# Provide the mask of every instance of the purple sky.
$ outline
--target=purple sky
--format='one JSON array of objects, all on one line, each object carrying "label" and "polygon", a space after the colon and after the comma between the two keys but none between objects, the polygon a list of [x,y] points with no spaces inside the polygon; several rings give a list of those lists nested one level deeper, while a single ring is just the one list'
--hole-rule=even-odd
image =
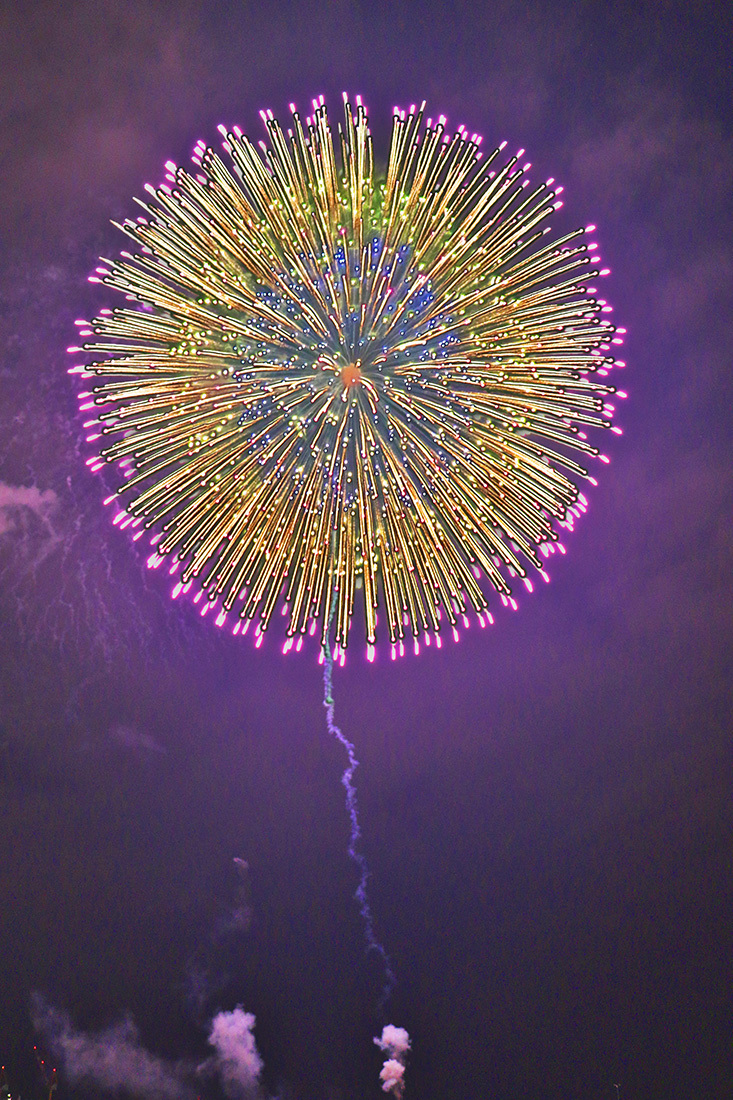
[{"label": "purple sky", "polygon": [[[340,778],[344,753],[326,735],[319,670],[312,652],[296,657],[226,637],[168,596],[169,585],[109,522],[102,483],[87,474],[66,347],[74,341],[73,321],[110,301],[85,282],[98,257],[125,247],[108,220],[129,215],[145,181],[158,182],[168,158],[185,164],[198,137],[214,143],[220,121],[262,138],[258,110],[324,95],[337,111],[342,89],[365,96],[377,144],[385,149],[391,106],[421,100],[494,143],[526,148],[537,180],[553,175],[566,186],[558,228],[597,223],[615,320],[628,329],[620,438],[563,559],[552,558],[552,583],[441,651],[368,666],[356,652],[335,676],[336,717],[362,760],[357,777],[375,923],[398,975],[389,1017],[413,1038],[405,1098],[606,1100],[674,1100],[715,1100],[733,1093],[733,894],[731,701],[733,161],[730,22],[721,5],[665,3],[310,3],[22,2],[0,15],[0,439],[0,782],[2,792],[0,1061],[10,1068],[13,1093],[37,1094],[31,1046],[51,1043],[32,1027],[34,991],[47,999],[40,1021],[68,1014],[66,1051],[88,1051],[102,1030],[141,1095],[171,1097],[190,1066],[212,1059],[208,1022],[217,1011],[254,1013],[263,1098],[355,1100],[379,1095],[379,970],[364,957]],[[228,1076],[215,1070],[197,1087],[214,1097]],[[84,1095],[65,1080],[58,1096]]]}]

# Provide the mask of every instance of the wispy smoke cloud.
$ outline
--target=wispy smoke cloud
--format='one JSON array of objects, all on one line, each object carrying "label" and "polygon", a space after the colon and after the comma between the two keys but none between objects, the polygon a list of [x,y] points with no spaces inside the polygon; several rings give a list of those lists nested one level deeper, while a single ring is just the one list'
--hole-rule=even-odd
[{"label": "wispy smoke cloud", "polygon": [[248,861],[240,857],[233,857],[233,863],[237,876],[237,886],[234,903],[219,915],[212,930],[209,944],[198,952],[188,963],[186,999],[200,1023],[209,1016],[209,1001],[220,994],[227,984],[226,962],[222,957],[221,948],[225,949],[234,937],[242,935],[249,930],[252,919],[252,911]]},{"label": "wispy smoke cloud", "polygon": [[67,1015],[51,1006],[38,994],[33,995],[33,1019],[35,1027],[45,1036],[54,1053],[63,1063],[65,1073],[71,1085],[84,1081],[95,1084],[105,1091],[131,1093],[146,1100],[194,1100],[196,1093],[187,1080],[191,1068],[184,1063],[172,1063],[149,1052],[140,1045],[139,1032],[129,1016],[108,1029],[94,1033],[76,1031]]},{"label": "wispy smoke cloud", "polygon": [[32,996],[32,1013],[34,1026],[45,1038],[57,1058],[62,1062],[65,1075],[72,1086],[84,1082],[110,1093],[127,1093],[146,1100],[196,1100],[202,1077],[218,1077],[226,1094],[233,1100],[265,1100],[259,1084],[263,1065],[254,1038],[255,1017],[238,1005],[232,1012],[221,1011],[211,1019],[208,1041],[216,1052],[198,1067],[187,1061],[172,1062],[149,1052],[141,1045],[138,1030],[129,1016],[105,1030],[89,1033],[77,1030],[66,1013],[60,1012],[37,993]]},{"label": "wispy smoke cloud", "polygon": [[32,513],[52,535],[50,518],[58,504],[58,499],[54,490],[40,490],[34,486],[15,486],[0,481],[0,535],[15,531]]},{"label": "wispy smoke cloud", "polygon": [[141,749],[161,755],[166,755],[167,749],[152,737],[136,728],[123,724],[117,724],[110,729],[109,734],[110,739],[123,747],[133,749]]},{"label": "wispy smoke cloud", "polygon": [[235,905],[231,908],[225,918],[220,921],[215,932],[215,939],[219,939],[223,936],[235,933],[243,933],[248,931],[252,920],[252,910],[250,902],[249,871],[249,865],[247,861],[237,856],[232,859],[238,875],[238,886]]},{"label": "wispy smoke cloud", "polygon": [[216,1053],[200,1068],[205,1071],[215,1071],[221,1079],[226,1094],[234,1100],[253,1100],[261,1095],[259,1079],[263,1064],[255,1043],[253,1032],[255,1021],[255,1016],[238,1006],[232,1012],[219,1012],[212,1020],[208,1041],[214,1048]]},{"label": "wispy smoke cloud", "polygon": [[410,1047],[410,1039],[408,1033],[405,1029],[389,1024],[384,1027],[380,1038],[374,1038],[374,1043],[387,1055],[380,1073],[380,1078],[383,1092],[390,1092],[398,1098],[403,1096],[404,1088],[405,1063]]}]

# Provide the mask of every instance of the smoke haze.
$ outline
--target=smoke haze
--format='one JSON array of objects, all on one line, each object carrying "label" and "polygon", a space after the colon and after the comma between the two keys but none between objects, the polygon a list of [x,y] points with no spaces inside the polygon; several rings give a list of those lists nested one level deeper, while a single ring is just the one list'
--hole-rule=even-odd
[{"label": "smoke haze", "polygon": [[141,1046],[139,1034],[133,1021],[129,1016],[108,1028],[95,1033],[85,1033],[75,1029],[68,1015],[54,1008],[40,994],[33,994],[33,1021],[36,1028],[45,1038],[54,1053],[63,1064],[64,1072],[71,1086],[84,1082],[96,1085],[108,1092],[129,1092],[148,1100],[194,1100],[195,1092],[186,1080],[189,1070],[184,1063],[173,1063],[152,1054]]},{"label": "smoke haze", "polygon": [[138,1029],[130,1016],[102,1031],[86,1033],[75,1028],[69,1016],[51,1005],[42,995],[35,993],[32,998],[33,1023],[63,1066],[64,1073],[70,1085],[88,1083],[110,1093],[126,1092],[148,1100],[195,1100],[202,1078],[217,1078],[230,1100],[265,1100],[260,1087],[260,1076],[263,1066],[254,1038],[255,1017],[240,1005],[231,1011],[221,1011],[211,1019],[208,1040],[215,1053],[198,1067],[187,1061],[170,1061],[148,1051],[141,1044]]}]

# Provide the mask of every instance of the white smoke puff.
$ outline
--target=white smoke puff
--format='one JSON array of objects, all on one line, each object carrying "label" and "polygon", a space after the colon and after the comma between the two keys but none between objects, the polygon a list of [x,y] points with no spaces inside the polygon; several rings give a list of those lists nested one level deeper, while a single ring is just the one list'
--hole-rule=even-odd
[{"label": "white smoke puff", "polygon": [[374,1039],[374,1043],[384,1052],[388,1055],[380,1072],[383,1092],[392,1092],[397,1098],[402,1097],[404,1090],[405,1061],[410,1048],[410,1040],[408,1032],[404,1029],[390,1024],[383,1028],[381,1037]]},{"label": "white smoke puff", "polygon": [[386,1060],[380,1073],[380,1078],[382,1082],[382,1089],[386,1092],[392,1091],[396,1096],[401,1096],[404,1088],[404,1083],[403,1079],[405,1071],[404,1065],[395,1058]]},{"label": "white smoke puff", "polygon": [[99,1033],[83,1033],[74,1028],[69,1017],[51,1006],[38,994],[33,995],[33,1018],[35,1027],[45,1035],[54,1053],[63,1061],[65,1072],[72,1086],[80,1081],[89,1081],[106,1091],[127,1093],[149,1100],[194,1100],[195,1094],[185,1080],[187,1066],[166,1061],[141,1047],[136,1026],[130,1017]]},{"label": "white smoke puff", "polygon": [[255,1024],[255,1015],[244,1011],[241,1005],[230,1012],[220,1012],[212,1020],[208,1042],[215,1048],[216,1054],[202,1068],[213,1068],[220,1076],[226,1093],[235,1100],[256,1095],[259,1090],[259,1077],[263,1064],[255,1043],[253,1032]]},{"label": "white smoke puff", "polygon": [[410,1049],[410,1040],[408,1032],[403,1028],[388,1024],[383,1029],[381,1037],[374,1039],[375,1044],[382,1050],[399,1059],[404,1057]]}]

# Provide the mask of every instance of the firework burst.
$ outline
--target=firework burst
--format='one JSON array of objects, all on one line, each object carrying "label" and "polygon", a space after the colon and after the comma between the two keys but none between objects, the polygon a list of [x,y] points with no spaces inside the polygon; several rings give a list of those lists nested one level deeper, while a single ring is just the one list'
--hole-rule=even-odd
[{"label": "firework burst", "polygon": [[304,121],[292,105],[293,127],[285,132],[270,112],[262,112],[270,143],[259,150],[237,129],[222,132],[233,172],[212,149],[197,144],[193,174],[169,162],[167,182],[149,191],[141,216],[120,226],[136,249],[97,269],[94,279],[123,293],[131,304],[80,323],[90,361],[73,369],[99,381],[82,396],[82,408],[94,410],[89,439],[103,439],[103,449],[89,464],[117,463],[124,471],[116,522],[153,534],[152,562],[181,573],[173,593],[187,591],[237,634],[255,620],[258,643],[279,603],[287,617],[288,648],[318,630],[325,645],[331,623],[341,653],[347,643],[357,592],[361,588],[369,656],[373,656],[379,612],[394,650],[408,634],[427,641],[472,609],[486,622],[491,589],[509,600],[511,579],[543,567],[543,556],[582,499],[575,481],[590,477],[586,463],[600,452],[586,437],[586,428],[610,428],[607,375],[615,331],[591,281],[602,272],[586,228],[552,240],[546,221],[560,204],[553,180],[529,189],[520,154],[504,160],[503,146],[482,157],[478,135],[447,132],[445,118],[425,119],[424,109],[395,110],[386,172],[377,171],[365,107],[344,97],[346,118],[335,139],[322,98]]}]

